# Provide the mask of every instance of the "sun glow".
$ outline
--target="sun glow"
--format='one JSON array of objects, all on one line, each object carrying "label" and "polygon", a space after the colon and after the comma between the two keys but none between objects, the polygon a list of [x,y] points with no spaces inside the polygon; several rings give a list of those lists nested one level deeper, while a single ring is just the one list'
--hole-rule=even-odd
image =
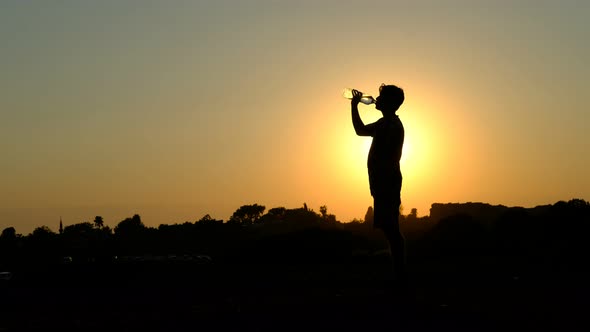
[{"label": "sun glow", "polygon": [[[431,171],[432,160],[436,150],[432,147],[434,143],[430,138],[433,134],[429,127],[427,122],[421,120],[423,116],[408,113],[400,117],[406,129],[402,154],[400,162],[404,179],[412,180],[414,184],[428,178]],[[335,168],[341,177],[353,179],[356,184],[364,185],[367,180],[367,173],[366,166],[368,154],[372,143],[372,137],[360,137],[354,134],[347,117],[340,126],[335,126],[336,130],[330,135],[332,144],[340,148],[333,150],[333,160],[342,161]],[[367,125],[379,119],[378,114],[365,113],[362,118]]]},{"label": "sun glow", "polygon": [[412,140],[410,139],[404,139],[404,142],[402,151],[402,155],[400,160],[400,164],[403,165],[409,160],[411,160],[412,150]]},{"label": "sun glow", "polygon": [[[362,217],[367,207],[372,204],[368,183],[367,158],[372,142],[372,137],[362,137],[355,134],[350,118],[349,104],[337,99],[333,104],[327,104],[323,109],[333,109],[333,112],[313,112],[313,123],[318,125],[311,128],[306,139],[308,143],[301,145],[307,147],[301,162],[299,183],[304,184],[302,191],[312,185],[316,188],[314,197],[320,205],[326,203],[344,220]],[[403,177],[402,198],[405,206],[418,208],[421,213],[427,213],[431,203],[435,201],[440,194],[440,180],[447,163],[439,147],[450,144],[441,131],[445,126],[439,115],[442,112],[434,112],[433,105],[425,104],[408,103],[398,114],[405,128],[404,144],[400,163]],[[364,124],[373,123],[381,118],[381,113],[370,107],[361,105],[359,110]]]}]

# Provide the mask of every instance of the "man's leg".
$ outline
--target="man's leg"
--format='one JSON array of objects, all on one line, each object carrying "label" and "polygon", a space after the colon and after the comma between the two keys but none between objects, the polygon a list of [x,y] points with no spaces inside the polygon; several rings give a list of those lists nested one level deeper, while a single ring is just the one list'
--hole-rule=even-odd
[{"label": "man's leg", "polygon": [[[405,261],[405,242],[403,237],[399,229],[399,223],[396,217],[394,224],[389,227],[384,227],[383,231],[389,243],[392,257],[395,278],[396,282],[405,283],[407,278],[406,274]],[[398,285],[401,286],[405,286],[402,284]]]},{"label": "man's leg", "polygon": [[374,197],[374,218],[375,226],[382,229],[390,247],[394,271],[395,280],[405,284],[406,279],[405,260],[405,242],[399,228],[399,200],[388,197]]}]

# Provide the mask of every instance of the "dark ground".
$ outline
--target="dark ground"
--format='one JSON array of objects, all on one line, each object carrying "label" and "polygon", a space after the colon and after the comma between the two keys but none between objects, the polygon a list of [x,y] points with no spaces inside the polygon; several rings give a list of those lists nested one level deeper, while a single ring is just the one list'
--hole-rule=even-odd
[{"label": "dark ground", "polygon": [[590,288],[581,286],[586,281],[557,279],[547,275],[510,275],[492,272],[493,261],[480,258],[473,262],[426,262],[410,265],[411,283],[406,292],[392,288],[392,274],[388,267],[387,255],[362,257],[350,262],[315,263],[295,262],[289,264],[218,262],[203,264],[192,262],[144,262],[67,264],[15,271],[13,280],[0,282],[0,331],[131,331],[442,331],[495,331],[518,330],[589,331],[587,316],[590,300]]}]

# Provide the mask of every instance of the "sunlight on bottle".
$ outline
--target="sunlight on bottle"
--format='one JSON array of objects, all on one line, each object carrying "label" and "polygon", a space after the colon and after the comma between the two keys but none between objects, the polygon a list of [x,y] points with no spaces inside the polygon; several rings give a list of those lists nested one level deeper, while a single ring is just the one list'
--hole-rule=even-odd
[{"label": "sunlight on bottle", "polygon": [[344,88],[343,93],[343,97],[347,99],[352,99],[353,95],[352,94],[352,89],[348,88]]},{"label": "sunlight on bottle", "polygon": [[[362,96],[362,98],[360,100],[361,103],[368,105],[375,103],[375,99],[371,96],[363,93]],[[345,88],[343,91],[343,97],[344,97],[348,99],[352,99],[353,98],[353,94],[352,93],[353,89],[349,88]]]}]

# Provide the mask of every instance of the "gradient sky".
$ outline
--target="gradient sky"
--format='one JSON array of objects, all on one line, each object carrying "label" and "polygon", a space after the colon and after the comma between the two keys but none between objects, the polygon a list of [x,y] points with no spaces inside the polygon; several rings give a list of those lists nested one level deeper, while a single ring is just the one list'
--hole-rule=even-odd
[{"label": "gradient sky", "polygon": [[[404,181],[402,199],[406,214],[415,207],[420,215],[427,215],[431,203],[479,201],[495,204],[530,207],[575,198],[590,199],[590,84],[589,1],[325,1],[317,0],[253,1],[206,0],[192,1],[41,1],[7,0],[0,2],[0,229],[13,225],[23,235],[44,224],[56,231],[61,215],[65,225],[92,220],[100,214],[111,227],[137,212],[148,226],[199,220],[205,213],[225,221],[240,205],[256,203],[271,207],[299,208],[304,202],[317,211],[322,204],[341,221],[362,218],[372,202],[368,187],[366,156],[371,139],[357,137],[352,128],[349,102],[340,95],[343,88],[350,87],[374,94],[381,83],[397,84],[406,91],[406,101],[398,113],[407,130],[402,166]],[[367,123],[378,119],[380,113],[371,106],[361,105],[361,115]]]}]

